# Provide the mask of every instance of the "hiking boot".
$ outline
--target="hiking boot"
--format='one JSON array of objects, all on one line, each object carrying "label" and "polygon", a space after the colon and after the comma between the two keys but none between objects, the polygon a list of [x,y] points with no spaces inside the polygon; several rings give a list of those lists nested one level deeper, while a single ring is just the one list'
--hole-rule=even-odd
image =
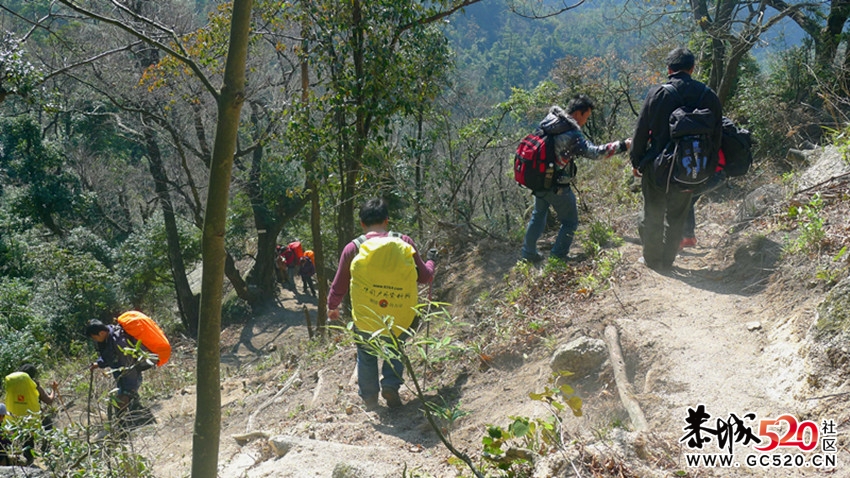
[{"label": "hiking boot", "polygon": [[681,250],[685,248],[691,248],[696,246],[697,242],[696,238],[694,237],[684,237],[681,241],[679,247],[680,251]]},{"label": "hiking boot", "polygon": [[523,255],[522,260],[526,261],[527,262],[535,264],[541,262],[544,258],[540,254],[536,253],[532,255]]},{"label": "hiking boot", "polygon": [[388,408],[397,408],[402,406],[403,404],[400,398],[398,391],[394,389],[383,389],[381,393],[382,397],[386,400]]},{"label": "hiking boot", "polygon": [[377,395],[374,395],[366,397],[363,398],[366,410],[374,410],[378,408],[379,406],[378,397]]},{"label": "hiking boot", "polygon": [[649,268],[657,272],[665,272],[670,270],[673,264],[667,265],[660,263],[662,262],[651,261],[647,262],[643,256],[638,259],[638,263],[644,265]]}]

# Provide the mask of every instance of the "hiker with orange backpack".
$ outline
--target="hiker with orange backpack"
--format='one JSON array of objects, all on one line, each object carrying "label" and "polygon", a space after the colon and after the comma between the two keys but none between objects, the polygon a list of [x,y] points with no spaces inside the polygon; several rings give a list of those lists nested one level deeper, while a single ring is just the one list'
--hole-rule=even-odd
[{"label": "hiker with orange backpack", "polygon": [[302,280],[304,294],[307,295],[309,290],[310,295],[316,297],[316,291],[313,283],[312,276],[315,275],[316,270],[313,261],[313,254],[307,254],[313,251],[308,251],[300,258],[299,265],[299,274]]},{"label": "hiker with orange backpack", "polygon": [[[138,391],[142,382],[142,372],[153,367],[155,363],[150,359],[138,359],[128,352],[127,349],[134,349],[138,341],[131,336],[119,325],[107,325],[96,319],[92,319],[86,327],[85,334],[94,341],[100,357],[88,367],[93,371],[98,368],[111,368],[113,377],[117,380],[118,392],[116,396],[119,417],[130,404],[132,399],[138,397]],[[142,345],[143,350],[148,350]]]},{"label": "hiker with orange backpack", "polygon": [[[385,201],[379,198],[372,198],[361,207],[359,215],[364,234],[347,244],[343,249],[327,301],[329,320],[339,320],[340,314],[339,307],[345,295],[351,291],[352,318],[356,332],[366,340],[376,334],[384,336],[387,341],[391,341],[390,333],[401,342],[406,338],[406,331],[411,328],[416,314],[414,308],[418,301],[417,283],[427,284],[432,281],[435,271],[435,262],[430,258],[424,262],[410,236],[388,231],[389,218],[388,207]],[[398,390],[403,383],[404,364],[398,359],[384,360],[379,378],[378,357],[363,344],[357,342],[357,369],[359,394],[369,410],[377,407],[379,392],[391,409],[402,405]]]}]

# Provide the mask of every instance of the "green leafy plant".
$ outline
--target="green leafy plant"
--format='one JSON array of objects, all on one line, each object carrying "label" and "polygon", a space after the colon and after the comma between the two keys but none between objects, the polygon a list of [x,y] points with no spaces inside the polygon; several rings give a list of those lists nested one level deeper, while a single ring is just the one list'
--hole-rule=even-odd
[{"label": "green leafy plant", "polygon": [[820,247],[821,241],[825,238],[826,234],[824,227],[824,219],[819,215],[823,207],[823,202],[819,194],[815,194],[807,204],[803,205],[793,205],[789,207],[788,218],[797,221],[800,234],[798,238],[789,245],[789,252],[816,252]]},{"label": "green leafy plant", "polygon": [[610,246],[617,247],[623,244],[623,239],[616,234],[612,227],[608,224],[597,220],[592,222],[588,227],[580,232],[581,243],[584,250],[590,257],[596,257],[605,248]]},{"label": "green leafy plant", "polygon": [[507,417],[513,421],[505,427],[493,425],[488,426],[487,433],[482,439],[484,457],[501,469],[517,471],[517,467],[521,468],[526,466],[538,456],[544,456],[555,450],[563,450],[565,445],[563,423],[563,414],[568,410],[576,417],[582,416],[582,399],[575,394],[574,389],[567,384],[559,383],[563,379],[573,374],[570,372],[562,371],[553,374],[549,379],[549,383],[541,393],[529,392],[529,398],[544,403],[552,414],[548,417],[536,418],[517,416]]},{"label": "green leafy plant", "polygon": [[838,264],[837,267],[829,264],[818,268],[816,274],[816,278],[824,282],[828,285],[835,285],[847,271],[848,267],[846,264],[842,264],[842,260],[846,255],[848,250],[847,246],[843,246],[839,251],[832,259],[832,264]]},{"label": "green leafy plant", "polygon": [[599,288],[606,283],[613,273],[616,267],[622,260],[622,253],[618,250],[604,250],[594,261],[595,267],[585,275],[578,279],[578,283],[581,289],[591,291]]}]

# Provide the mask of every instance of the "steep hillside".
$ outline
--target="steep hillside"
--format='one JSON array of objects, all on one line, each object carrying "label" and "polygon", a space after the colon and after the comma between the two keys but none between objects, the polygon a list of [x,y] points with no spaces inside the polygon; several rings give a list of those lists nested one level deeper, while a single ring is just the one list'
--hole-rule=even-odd
[{"label": "steep hillside", "polygon": [[[528,395],[550,386],[552,352],[579,337],[601,342],[609,325],[617,330],[630,392],[648,426],[641,433],[635,412],[624,407],[610,360],[566,379],[583,401],[583,417],[563,413],[563,444],[554,447],[517,439],[512,445],[552,452],[534,457],[537,476],[820,476],[850,476],[845,465],[811,468],[767,468],[746,465],[746,455],[763,456],[739,435],[712,435],[702,450],[687,447],[688,410],[703,405],[710,417],[702,426],[713,431],[740,419],[758,433],[757,421],[789,414],[799,422],[833,420],[841,444],[849,414],[841,362],[826,360],[812,332],[820,302],[836,282],[847,276],[848,257],[838,252],[849,236],[847,166],[834,151],[811,156],[814,165],[792,185],[765,184],[753,193],[740,187],[701,201],[697,209],[699,246],[682,252],[672,272],[662,275],[641,266],[632,211],[612,224],[626,241],[615,249],[621,256],[611,275],[594,284],[588,277],[601,277],[598,263],[585,254],[565,268],[517,267],[517,248],[487,239],[445,245],[433,298],[451,303],[452,326],[433,324],[419,334],[452,337],[453,351],[427,367],[417,362],[418,377],[429,399],[446,408],[465,411],[452,422],[440,422],[453,445],[481,466],[482,441],[490,424],[505,428],[517,417],[547,417],[552,410]],[[309,341],[303,307],[315,317],[315,298],[281,290],[280,310],[223,332],[221,477],[389,476],[473,476],[464,463],[453,458],[422,416],[422,405],[410,390],[402,390],[403,408],[366,411],[356,393],[354,347],[335,331],[325,344]],[[194,388],[188,385],[152,405],[159,422],[133,433],[133,446],[151,459],[157,477],[187,477],[191,458]],[[825,236],[816,249],[791,254],[788,244],[804,244],[807,219],[788,214],[789,207],[809,205],[818,191],[823,205],[817,210]],[[685,455],[725,453],[732,449],[738,468],[688,467]],[[193,357],[186,353],[169,366],[193,369]],[[846,465],[850,458],[843,444],[830,454]],[[781,447],[772,453],[799,454],[797,447]],[[499,476],[492,465],[487,476]]]}]

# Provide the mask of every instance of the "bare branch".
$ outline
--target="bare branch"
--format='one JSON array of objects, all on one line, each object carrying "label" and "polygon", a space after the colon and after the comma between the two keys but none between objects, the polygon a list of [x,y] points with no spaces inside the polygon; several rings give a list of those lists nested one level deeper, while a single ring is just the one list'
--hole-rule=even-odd
[{"label": "bare branch", "polygon": [[523,13],[519,10],[514,2],[510,2],[509,7],[510,11],[518,16],[528,19],[543,19],[553,17],[561,14],[565,12],[576,8],[585,3],[585,0],[578,0],[577,3],[571,5],[567,5],[566,2],[562,2],[563,7],[552,11],[548,13],[537,13],[532,10],[532,12],[528,14]]},{"label": "bare branch", "polygon": [[180,51],[178,51],[162,42],[152,38],[146,34],[137,30],[119,19],[104,16],[84,8],[78,5],[72,0],[59,0],[57,1],[76,12],[88,17],[113,26],[128,33],[144,42],[149,44],[165,52],[191,69],[211,95],[218,101],[219,93],[195,61],[185,54],[183,49],[175,34],[171,31],[158,26],[152,21],[131,13],[132,16],[138,20],[153,26],[170,35],[178,46]]},{"label": "bare branch", "polygon": [[430,17],[423,18],[411,23],[401,26],[398,33],[405,31],[415,26],[429,24],[451,15],[457,11],[476,3],[480,2],[482,0],[464,0],[464,1],[445,11],[442,11]]},{"label": "bare branch", "polygon": [[44,77],[44,81],[82,66],[93,63],[101,59],[111,55],[117,53],[129,50],[143,43],[142,41],[137,41],[126,46],[103,52],[89,58],[51,72]]}]

